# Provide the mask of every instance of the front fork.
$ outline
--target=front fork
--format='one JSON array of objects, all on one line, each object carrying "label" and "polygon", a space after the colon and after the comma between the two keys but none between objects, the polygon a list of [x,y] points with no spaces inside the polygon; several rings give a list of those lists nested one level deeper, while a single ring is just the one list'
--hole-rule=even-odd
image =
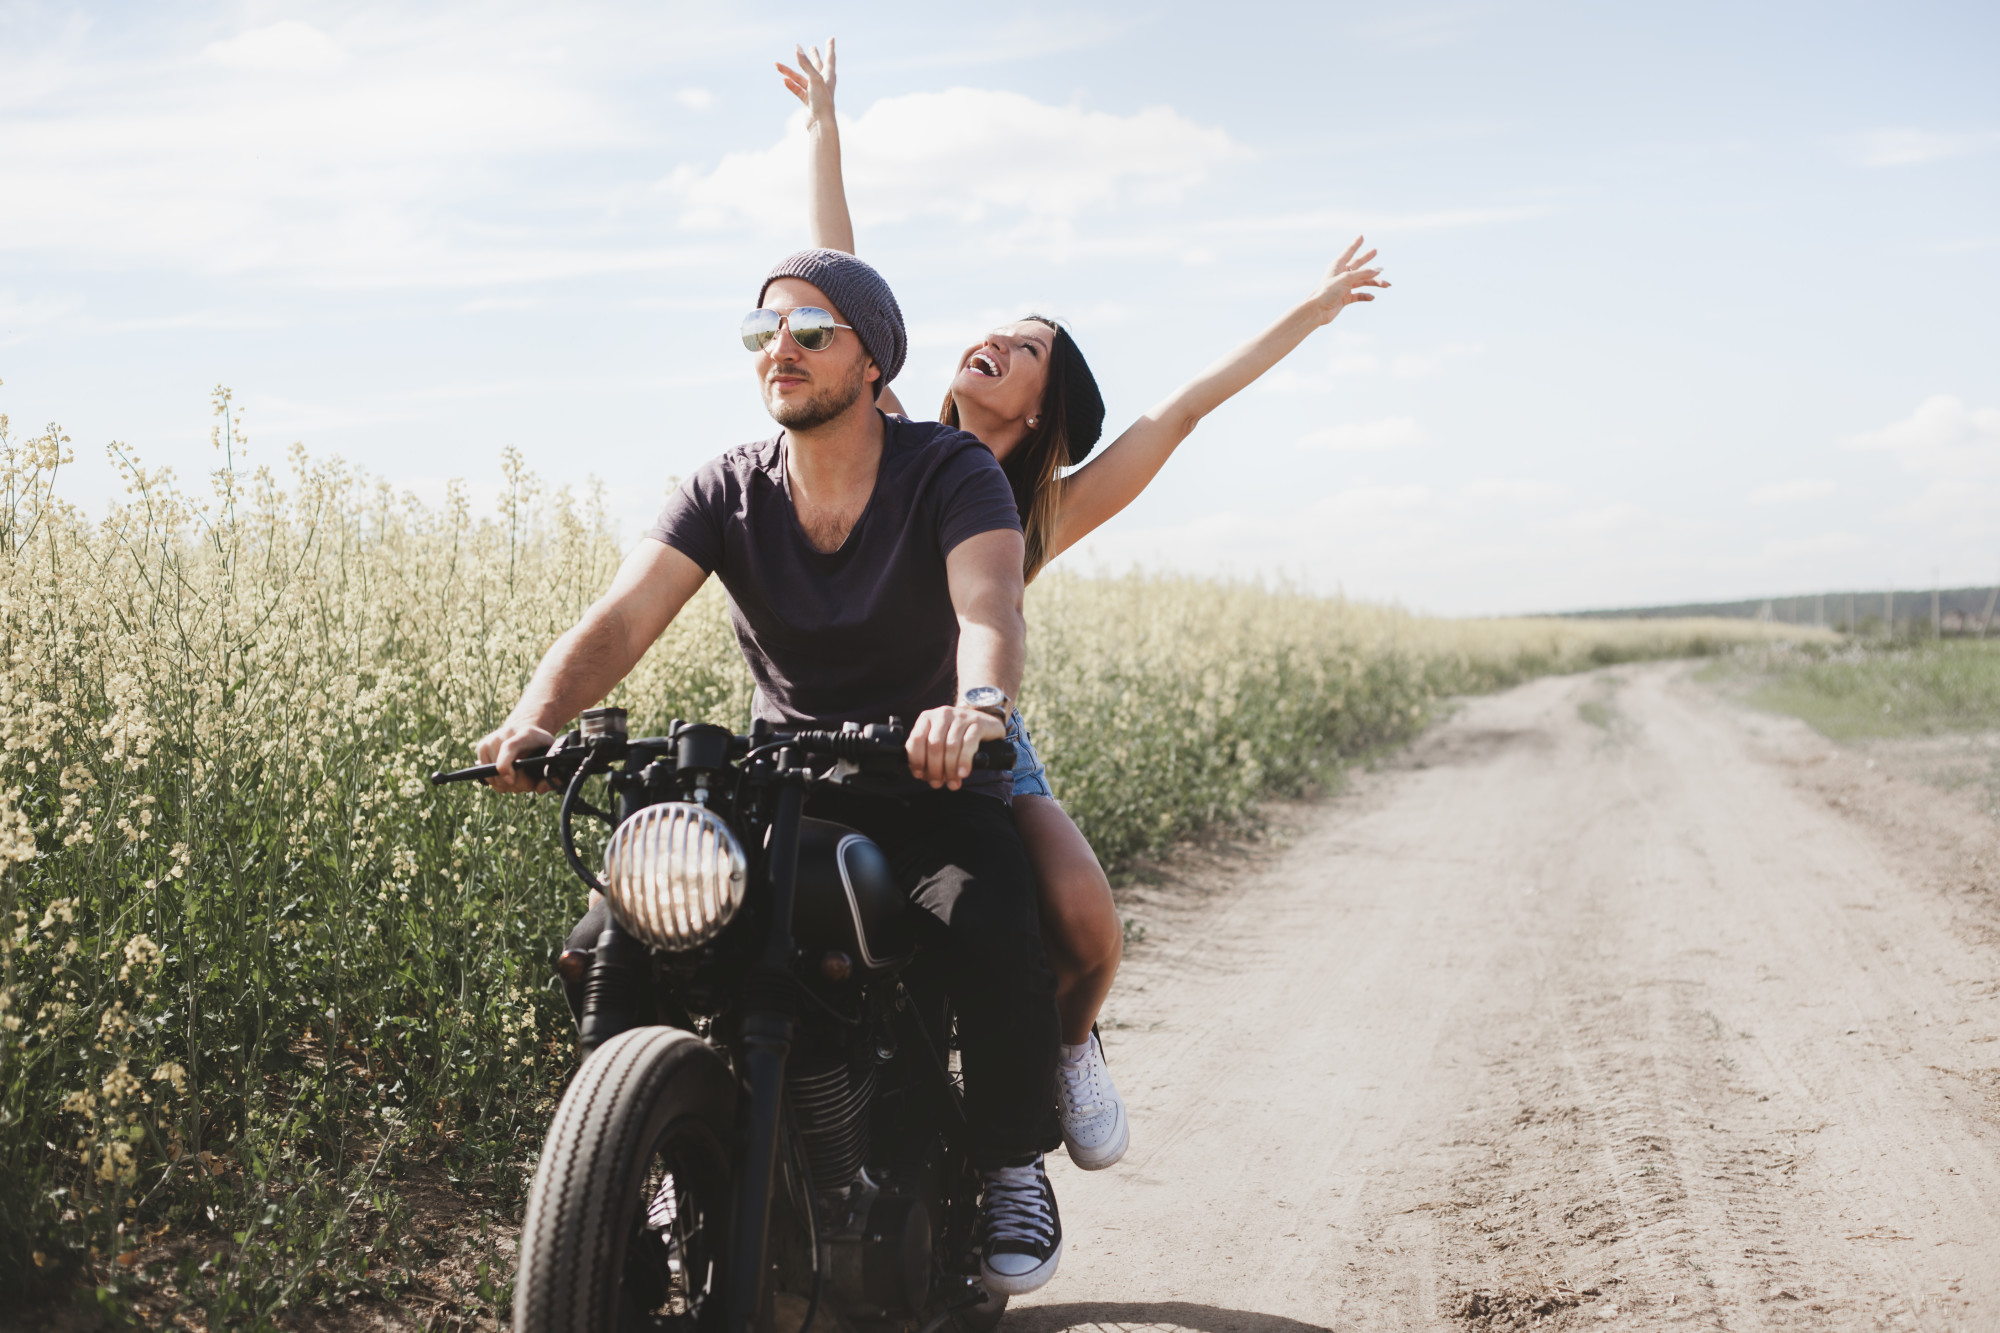
[{"label": "front fork", "polygon": [[[725,1328],[731,1333],[749,1333],[760,1307],[768,1250],[768,1224],[781,1126],[785,1071],[795,1025],[791,971],[799,830],[809,770],[789,767],[787,752],[778,754],[778,782],[766,863],[770,890],[770,925],[765,947],[747,977],[740,1029],[748,1109],[732,1217],[729,1260],[725,1268]],[[579,1034],[586,1058],[606,1041],[649,1020],[641,1010],[647,995],[648,950],[614,922],[599,937],[588,975]]]},{"label": "front fork", "polygon": [[794,1028],[791,969],[794,946],[792,930],[800,823],[808,772],[789,768],[783,751],[779,757],[780,778],[768,850],[771,915],[766,947],[748,977],[741,1030],[749,1105],[733,1217],[729,1263],[725,1270],[725,1327],[729,1333],[750,1333],[760,1307],[768,1257],[768,1224],[780,1135],[785,1072]]}]

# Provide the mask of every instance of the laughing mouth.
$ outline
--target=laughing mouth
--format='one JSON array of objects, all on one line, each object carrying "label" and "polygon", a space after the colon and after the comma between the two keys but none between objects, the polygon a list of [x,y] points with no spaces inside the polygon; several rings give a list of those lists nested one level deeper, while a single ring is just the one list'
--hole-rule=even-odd
[{"label": "laughing mouth", "polygon": [[974,354],[967,362],[967,369],[974,373],[997,378],[1001,373],[997,365],[989,356],[982,352]]}]

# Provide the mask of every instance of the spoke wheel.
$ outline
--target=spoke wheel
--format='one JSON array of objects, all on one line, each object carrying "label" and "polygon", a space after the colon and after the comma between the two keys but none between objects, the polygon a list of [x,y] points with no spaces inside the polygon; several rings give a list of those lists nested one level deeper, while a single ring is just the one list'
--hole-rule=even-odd
[{"label": "spoke wheel", "polygon": [[735,1083],[720,1055],[694,1035],[666,1027],[637,1028],[609,1042],[584,1064],[557,1111],[535,1176],[522,1233],[514,1322],[516,1333],[599,1333],[603,1330],[705,1333],[721,1325],[732,1172],[726,1146],[734,1115]]},{"label": "spoke wheel", "polygon": [[729,1173],[725,1151],[708,1126],[694,1118],[670,1123],[653,1155],[639,1193],[639,1205],[629,1223],[630,1234],[620,1289],[618,1328],[639,1333],[646,1330],[696,1331],[716,1325],[721,1299],[721,1251],[727,1240],[726,1215]]}]

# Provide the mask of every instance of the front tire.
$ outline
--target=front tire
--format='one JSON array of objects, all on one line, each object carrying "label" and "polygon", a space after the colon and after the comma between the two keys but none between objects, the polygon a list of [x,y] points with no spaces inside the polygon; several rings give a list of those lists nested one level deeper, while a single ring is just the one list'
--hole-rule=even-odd
[{"label": "front tire", "polygon": [[728,1150],[737,1095],[735,1081],[722,1057],[698,1037],[677,1029],[649,1026],[622,1033],[587,1059],[557,1109],[535,1174],[521,1235],[513,1321],[515,1333],[600,1333],[604,1330],[669,1330],[705,1333],[722,1325],[723,1273],[734,1174]]}]

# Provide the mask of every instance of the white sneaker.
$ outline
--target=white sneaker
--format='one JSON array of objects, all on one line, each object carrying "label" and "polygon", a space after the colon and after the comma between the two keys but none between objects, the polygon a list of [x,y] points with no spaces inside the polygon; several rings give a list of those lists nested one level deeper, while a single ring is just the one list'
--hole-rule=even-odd
[{"label": "white sneaker", "polygon": [[1057,1070],[1060,1121],[1065,1145],[1073,1164],[1084,1170],[1101,1170],[1116,1164],[1128,1149],[1129,1127],[1126,1109],[1107,1069],[1099,1036],[1094,1028],[1081,1060],[1058,1059]]},{"label": "white sneaker", "polygon": [[1042,1157],[1028,1166],[997,1168],[983,1173],[984,1186],[980,1199],[981,1280],[987,1292],[1010,1297],[1037,1290],[1053,1278],[1064,1246],[1055,1200]]}]

